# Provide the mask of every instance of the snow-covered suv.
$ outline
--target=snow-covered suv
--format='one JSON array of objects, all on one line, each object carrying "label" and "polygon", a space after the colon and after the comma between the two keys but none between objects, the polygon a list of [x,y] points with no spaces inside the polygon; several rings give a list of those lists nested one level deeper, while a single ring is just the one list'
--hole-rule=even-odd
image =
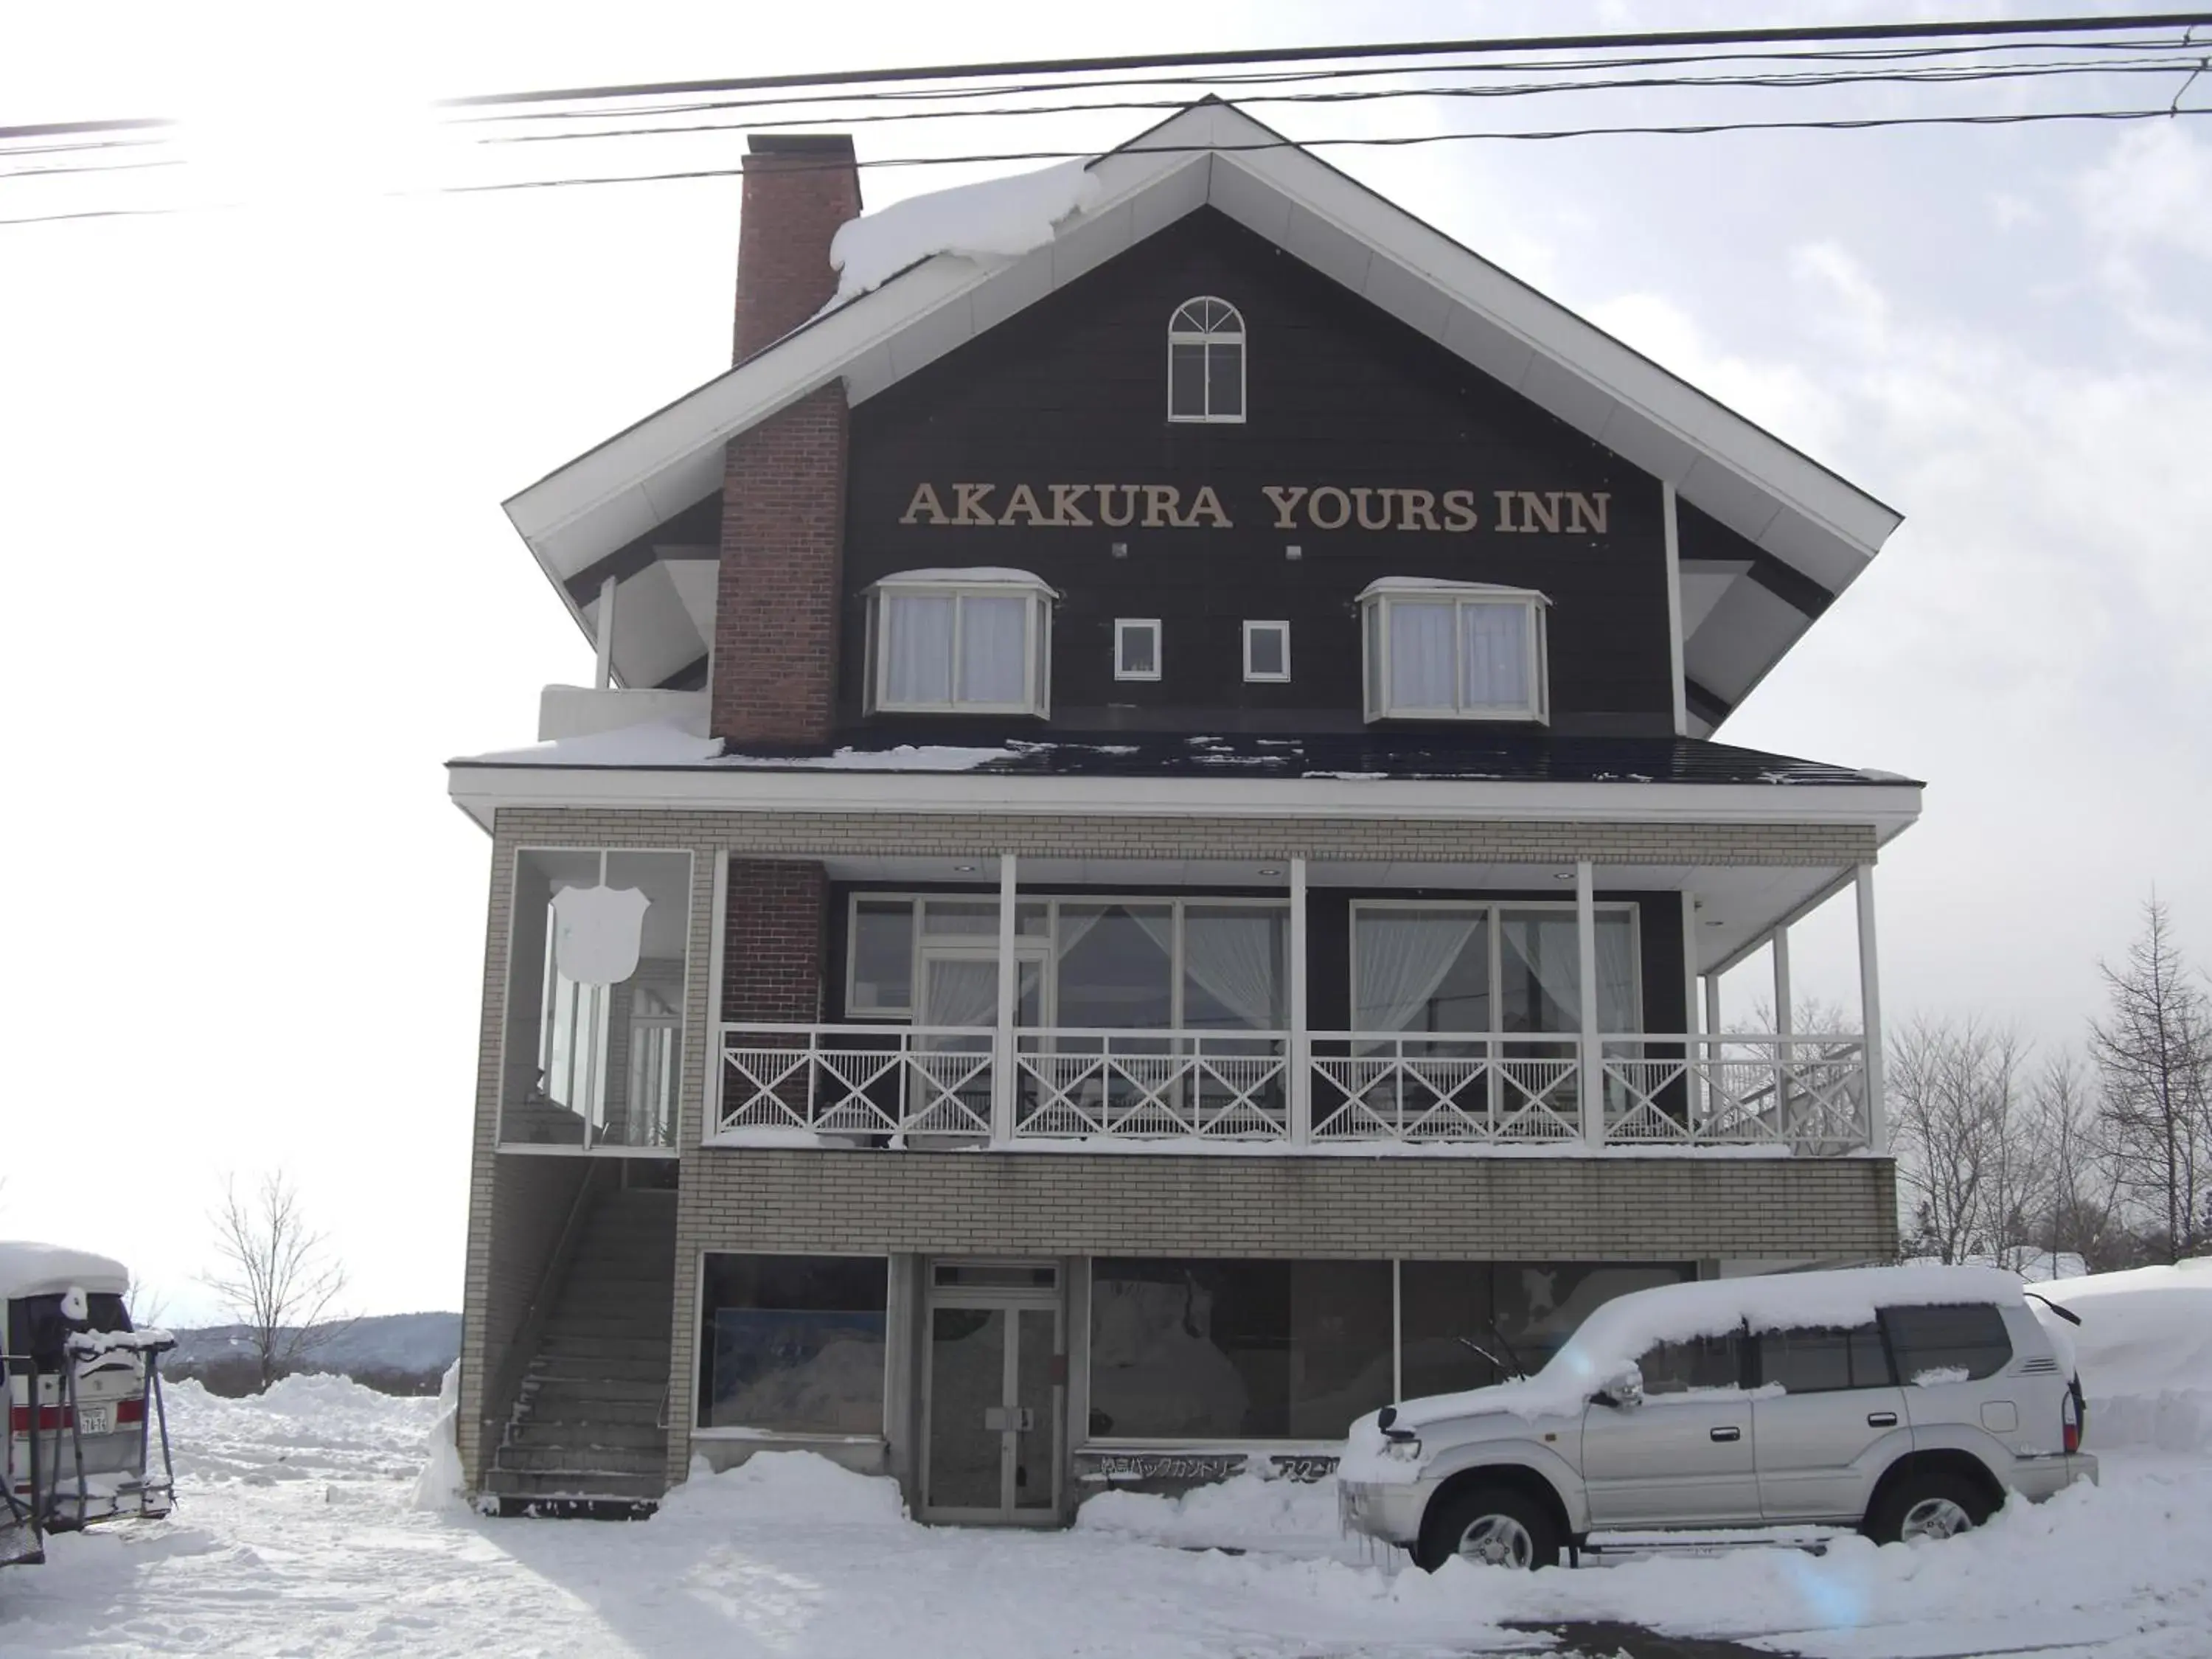
[{"label": "snow-covered suv", "polygon": [[1878,1541],[1949,1535],[1984,1521],[2012,1491],[2038,1500],[2097,1472],[2095,1458],[2080,1451],[2086,1408],[2060,1314],[2029,1302],[2018,1279],[1994,1269],[1909,1266],[1714,1280],[1636,1291],[1601,1305],[1536,1376],[1469,1392],[1407,1401],[1355,1422],[1338,1475],[1347,1526],[1405,1547],[1431,1571],[1453,1554],[1506,1565],[1547,1566],[1594,1531],[1820,1523],[1856,1525]]}]

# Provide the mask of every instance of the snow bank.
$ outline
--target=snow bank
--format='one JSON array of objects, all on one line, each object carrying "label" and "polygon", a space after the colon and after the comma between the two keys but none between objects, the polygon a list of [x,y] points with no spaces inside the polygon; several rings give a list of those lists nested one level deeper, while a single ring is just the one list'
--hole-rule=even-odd
[{"label": "snow bank", "polygon": [[1077,1511],[1076,1530],[1097,1532],[1180,1547],[1281,1547],[1303,1540],[1333,1543],[1340,1534],[1335,1481],[1299,1482],[1247,1469],[1224,1481],[1200,1486],[1180,1497],[1109,1490],[1087,1499]]},{"label": "snow bank", "polygon": [[465,1480],[457,1446],[458,1398],[459,1368],[458,1359],[444,1372],[438,1396],[439,1414],[428,1434],[428,1456],[413,1489],[412,1502],[417,1510],[466,1509]]},{"label": "snow bank", "polygon": [[694,1457],[686,1482],[672,1490],[661,1504],[655,1523],[714,1530],[740,1524],[889,1526],[904,1523],[908,1516],[896,1483],[888,1478],[860,1474],[810,1450],[757,1451],[744,1463],[717,1474],[703,1457]]},{"label": "snow bank", "polygon": [[2149,1445],[2168,1451],[2212,1450],[2212,1256],[2181,1263],[2062,1280],[2038,1286],[2038,1292],[2078,1315],[2082,1322],[2069,1334],[2090,1406],[2087,1443],[2092,1449],[2130,1444]]},{"label": "snow bank", "polygon": [[841,272],[836,302],[843,302],[873,289],[919,261],[943,252],[973,258],[1011,259],[1048,243],[1058,224],[1097,201],[1102,186],[1085,162],[1079,159],[1033,172],[966,185],[914,197],[848,222],[837,229],[830,247],[830,264]]}]

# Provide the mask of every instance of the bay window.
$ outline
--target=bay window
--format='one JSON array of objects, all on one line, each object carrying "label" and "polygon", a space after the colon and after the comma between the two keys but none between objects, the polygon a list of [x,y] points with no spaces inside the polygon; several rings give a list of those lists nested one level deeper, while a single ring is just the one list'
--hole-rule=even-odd
[{"label": "bay window", "polygon": [[1468,583],[1386,577],[1361,592],[1365,719],[1546,721],[1549,714],[1544,595],[1531,590]]},{"label": "bay window", "polygon": [[1053,589],[1026,571],[985,568],[912,571],[883,579],[868,589],[866,712],[1048,714],[1049,708],[1049,622]]}]

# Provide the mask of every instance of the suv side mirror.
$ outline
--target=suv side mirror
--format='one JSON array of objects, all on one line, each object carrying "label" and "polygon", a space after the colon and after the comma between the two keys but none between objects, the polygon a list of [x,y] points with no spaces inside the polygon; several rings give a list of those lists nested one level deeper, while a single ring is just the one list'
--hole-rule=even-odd
[{"label": "suv side mirror", "polygon": [[1597,1402],[1620,1409],[1632,1409],[1640,1407],[1644,1400],[1644,1384],[1640,1367],[1630,1361],[1608,1377],[1593,1397]]}]

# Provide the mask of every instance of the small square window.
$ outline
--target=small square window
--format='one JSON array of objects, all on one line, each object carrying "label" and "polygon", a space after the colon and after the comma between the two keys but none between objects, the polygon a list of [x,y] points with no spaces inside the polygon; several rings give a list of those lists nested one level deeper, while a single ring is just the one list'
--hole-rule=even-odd
[{"label": "small square window", "polygon": [[1285,682],[1291,678],[1289,655],[1289,624],[1287,621],[1248,621],[1243,623],[1243,678],[1249,682]]},{"label": "small square window", "polygon": [[1161,622],[1158,619],[1116,619],[1115,635],[1115,678],[1122,681],[1158,681],[1161,678]]}]

